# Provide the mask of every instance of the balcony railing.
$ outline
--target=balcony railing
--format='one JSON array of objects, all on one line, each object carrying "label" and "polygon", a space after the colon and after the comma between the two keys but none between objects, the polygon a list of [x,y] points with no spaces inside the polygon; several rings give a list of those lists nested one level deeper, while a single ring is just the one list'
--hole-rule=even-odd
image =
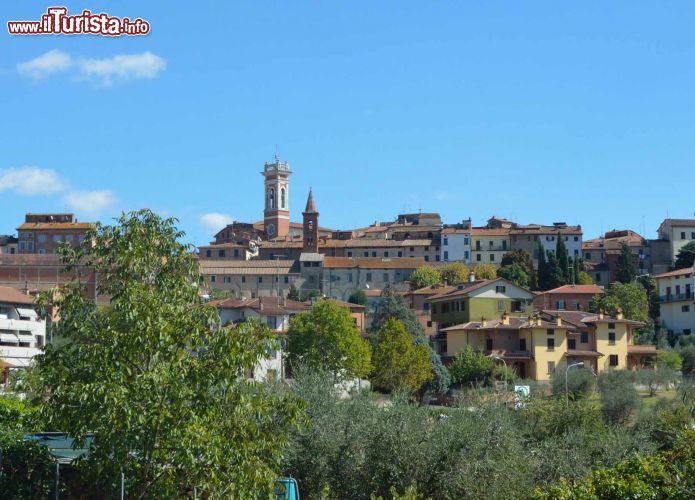
[{"label": "balcony railing", "polygon": [[659,301],[662,302],[677,301],[693,299],[694,297],[693,293],[692,292],[688,293],[670,294],[659,296]]}]

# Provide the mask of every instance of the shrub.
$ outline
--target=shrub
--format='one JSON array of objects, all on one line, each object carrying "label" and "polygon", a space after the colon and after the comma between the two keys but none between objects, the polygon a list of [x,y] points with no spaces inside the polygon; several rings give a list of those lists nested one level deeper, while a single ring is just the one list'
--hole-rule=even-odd
[{"label": "shrub", "polygon": [[466,346],[466,348],[458,354],[449,369],[452,382],[464,385],[485,382],[490,376],[495,363],[492,358],[488,357],[481,351],[474,351],[470,346]]},{"label": "shrub", "polygon": [[637,392],[634,386],[631,372],[623,370],[611,370],[601,374],[598,380],[603,416],[607,423],[612,424],[621,424],[627,421],[631,414],[640,405],[640,400]]},{"label": "shrub", "polygon": [[566,384],[565,376],[567,378],[567,387],[570,400],[577,400],[586,396],[594,390],[595,378],[591,370],[584,368],[574,368],[566,372],[564,369],[560,370],[556,370],[552,377],[552,391],[555,396],[565,396]]}]

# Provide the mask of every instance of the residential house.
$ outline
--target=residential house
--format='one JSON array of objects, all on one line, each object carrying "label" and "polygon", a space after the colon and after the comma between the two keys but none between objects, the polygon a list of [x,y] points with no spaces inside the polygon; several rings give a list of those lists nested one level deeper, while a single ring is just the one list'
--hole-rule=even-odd
[{"label": "residential house", "polygon": [[653,257],[653,274],[660,274],[666,272],[675,262],[677,256],[681,248],[690,242],[695,241],[695,219],[676,219],[666,218],[658,228],[658,235],[659,239],[654,241],[656,246],[660,246],[658,242],[662,242],[665,249],[664,253]]},{"label": "residential house", "polygon": [[638,274],[647,274],[651,272],[651,253],[649,241],[634,231],[628,230],[613,230],[605,233],[602,237],[584,241],[582,245],[582,255],[587,269],[594,282],[603,286],[607,286],[616,281],[619,268],[618,263],[623,245],[627,245],[632,254],[634,264]]},{"label": "residential house", "polygon": [[207,289],[213,289],[231,292],[237,298],[250,298],[286,296],[292,284],[299,289],[303,283],[298,261],[290,260],[244,260],[198,259],[199,269]]},{"label": "residential house", "polygon": [[11,235],[0,235],[0,254],[18,254],[18,239]]},{"label": "residential house", "polygon": [[547,309],[560,310],[576,310],[587,311],[591,308],[592,299],[597,295],[603,295],[605,290],[601,287],[596,285],[563,285],[563,286],[537,294],[534,299],[534,308],[539,311]]},{"label": "residential house", "polygon": [[91,223],[78,222],[72,213],[56,213],[54,214],[26,214],[24,223],[17,228],[18,234],[18,254],[53,254],[61,243],[66,242],[75,245],[83,241],[86,232],[95,225]]},{"label": "residential house", "polygon": [[492,228],[487,227],[483,228],[472,228],[470,232],[471,242],[471,265],[484,264],[492,264],[498,267],[503,257],[511,249],[510,240],[510,229],[506,227]]},{"label": "residential house", "polygon": [[518,224],[514,224],[509,233],[512,250],[523,250],[527,252],[531,255],[535,267],[538,267],[539,249],[542,247],[545,252],[555,253],[559,238],[562,238],[571,258],[581,257],[583,231],[580,225],[574,226],[570,226],[563,222],[556,222],[551,226],[536,224],[522,225]]},{"label": "residential house", "polygon": [[406,300],[410,308],[414,313],[423,330],[428,337],[435,337],[438,331],[438,323],[432,319],[430,303],[428,299],[443,292],[453,290],[457,287],[440,284],[435,284],[415,290],[410,290],[403,294],[404,299]]},{"label": "residential house", "polygon": [[441,248],[441,261],[447,262],[454,261],[460,261],[471,264],[471,224],[470,219],[460,224],[450,226],[446,226],[442,229],[441,236],[442,243]]},{"label": "residential house", "polygon": [[660,320],[663,326],[668,332],[670,339],[682,335],[688,335],[695,332],[695,267],[681,269],[664,273],[654,276],[658,290],[660,313]]},{"label": "residential house", "polygon": [[33,297],[9,287],[0,286],[0,370],[2,374],[2,383],[5,387],[9,380],[10,370],[25,368],[30,365],[33,357],[40,353],[40,348],[46,344],[46,323],[39,318],[33,304]]}]

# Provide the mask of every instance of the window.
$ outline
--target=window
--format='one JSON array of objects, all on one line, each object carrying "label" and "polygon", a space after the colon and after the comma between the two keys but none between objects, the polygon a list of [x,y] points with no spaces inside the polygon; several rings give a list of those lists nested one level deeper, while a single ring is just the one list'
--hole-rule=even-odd
[{"label": "window", "polygon": [[246,283],[246,276],[242,276],[241,278],[241,282],[244,283]]},{"label": "window", "polygon": [[601,274],[599,273],[595,273],[595,280],[596,282],[600,282],[601,280]]},{"label": "window", "polygon": [[352,282],[353,280],[353,276],[351,272],[350,271],[347,275],[347,280],[348,282]]},{"label": "window", "polygon": [[524,310],[524,305],[522,301],[516,300],[511,301],[511,306],[512,312],[523,312]]},{"label": "window", "polygon": [[437,312],[437,308],[436,304],[432,304],[431,308],[431,312],[434,314],[438,313]]},{"label": "window", "polygon": [[368,251],[364,251],[363,254],[364,257],[368,257],[369,256],[369,252]]},{"label": "window", "polygon": [[443,239],[443,244],[444,246],[448,245],[448,237],[445,236]]},{"label": "window", "polygon": [[429,251],[429,247],[427,245],[425,248],[424,246],[424,251]]},{"label": "window", "polygon": [[469,258],[469,251],[464,251],[464,257],[467,261]]},{"label": "window", "polygon": [[685,232],[681,232],[681,239],[684,239],[682,240],[686,239],[686,234]]},{"label": "window", "polygon": [[207,257],[211,257],[211,253],[212,253],[210,249],[206,250],[206,255]]},{"label": "window", "polygon": [[284,283],[287,284],[289,283],[289,278],[288,276],[284,276]]},{"label": "window", "polygon": [[72,243],[73,241],[73,236],[72,234],[69,234],[65,235],[65,240],[68,242]]},{"label": "window", "polygon": [[257,281],[259,284],[263,282],[263,278],[262,276],[258,276],[258,280]]},{"label": "window", "polygon": [[28,241],[27,244],[27,250],[32,251],[33,251],[34,247],[34,242],[32,241]]},{"label": "window", "polygon": [[615,329],[615,323],[609,322],[608,325],[608,329]]},{"label": "window", "polygon": [[411,246],[409,249],[410,252],[414,252],[414,247]]},{"label": "window", "polygon": [[581,310],[581,303],[579,302],[575,302],[575,310]]},{"label": "window", "polygon": [[45,249],[43,248],[39,248],[38,250],[38,254],[45,254]]},{"label": "window", "polygon": [[464,239],[464,245],[468,245],[469,243],[469,239],[470,238],[466,237]]},{"label": "window", "polygon": [[376,251],[372,251],[372,257],[377,257],[377,253]]},{"label": "window", "polygon": [[45,234],[40,234],[38,235],[37,236],[37,241],[41,243],[42,243],[46,242],[46,238],[47,239]]},{"label": "window", "polygon": [[383,272],[383,281],[385,282],[389,282],[389,273],[385,272],[384,274]]},{"label": "window", "polygon": [[388,251],[384,251],[384,257],[389,257],[389,253]]},{"label": "window", "polygon": [[429,303],[427,302],[425,302],[423,306],[423,310],[427,311],[428,309],[429,311]]},{"label": "window", "polygon": [[25,243],[24,241],[20,241],[19,244],[19,249],[21,250],[25,250],[26,248]]},{"label": "window", "polygon": [[591,253],[589,252],[585,252],[584,258],[586,259],[584,260],[591,260]]},{"label": "window", "polygon": [[479,253],[477,254],[476,255],[476,261],[480,262],[481,260],[481,254]]},{"label": "window", "polygon": [[505,311],[505,307],[504,300],[498,300],[498,311],[501,312]]},{"label": "window", "polygon": [[519,350],[522,351],[526,351],[526,339],[524,338],[520,338],[519,341]]},{"label": "window", "polygon": [[448,251],[445,251],[443,252],[444,256],[444,260],[447,261],[448,259]]},{"label": "window", "polygon": [[618,360],[618,355],[612,354],[609,357],[609,365],[612,367],[617,367],[619,363]]},{"label": "window", "polygon": [[495,287],[495,292],[498,293],[505,293],[506,291],[506,286],[501,285]]},{"label": "window", "polygon": [[574,241],[577,242],[579,241],[579,237],[578,236],[574,236]]},{"label": "window", "polygon": [[366,275],[366,281],[370,282],[371,280],[372,282],[372,274],[371,272],[367,272]]},{"label": "window", "polygon": [[486,350],[490,351],[491,350],[493,349],[493,339],[486,339]]},{"label": "window", "polygon": [[589,341],[589,339],[588,332],[584,331],[583,330],[580,334],[580,342],[583,343],[588,343]]},{"label": "window", "polygon": [[281,188],[281,208],[286,208],[286,199],[285,188]]},{"label": "window", "polygon": [[432,327],[432,321],[427,321],[427,327]]},{"label": "window", "polygon": [[238,249],[234,249],[234,257],[239,257],[239,251]]},{"label": "window", "polygon": [[224,276],[223,278],[223,282],[226,283],[231,283],[231,277],[229,276]]},{"label": "window", "polygon": [[494,242],[492,241],[493,240],[489,241],[489,246],[491,249],[494,245]]},{"label": "window", "polygon": [[565,310],[566,306],[566,304],[564,300],[561,300],[556,302],[556,306],[557,310]]},{"label": "window", "polygon": [[402,257],[403,256],[403,252],[402,251],[398,251],[397,254],[398,257]]},{"label": "window", "polygon": [[554,336],[549,336],[547,339],[547,350],[550,351],[554,351],[555,344],[554,341]]},{"label": "window", "polygon": [[428,262],[429,260],[429,256],[425,255],[424,258],[425,262]]},{"label": "window", "polygon": [[269,327],[273,329],[277,328],[277,317],[275,316],[267,316],[266,319],[266,323],[268,326]]},{"label": "window", "polygon": [[493,262],[495,261],[495,256],[494,254],[490,254],[490,261]]},{"label": "window", "polygon": [[347,253],[347,257],[352,257],[353,255],[352,251],[348,251]]},{"label": "window", "polygon": [[56,234],[52,236],[52,238],[53,242],[58,243],[60,243],[61,239],[61,236],[57,234]]},{"label": "window", "polygon": [[272,209],[275,207],[275,192],[273,188],[271,188],[269,192],[269,197],[268,206],[271,210]]},{"label": "window", "polygon": [[225,257],[225,250],[218,250],[218,257]]},{"label": "window", "polygon": [[568,349],[575,350],[576,348],[576,339],[568,339]]},{"label": "window", "polygon": [[555,371],[555,362],[553,361],[549,361],[548,360],[547,365],[548,374],[553,374]]},{"label": "window", "polygon": [[683,305],[681,309],[683,313],[684,312],[689,312],[690,310],[690,309],[689,305]]},{"label": "window", "polygon": [[616,336],[615,332],[608,332],[608,341],[609,345],[615,345],[616,341]]},{"label": "window", "polygon": [[216,277],[215,275],[211,275],[210,278],[210,282],[215,283],[216,281]]}]

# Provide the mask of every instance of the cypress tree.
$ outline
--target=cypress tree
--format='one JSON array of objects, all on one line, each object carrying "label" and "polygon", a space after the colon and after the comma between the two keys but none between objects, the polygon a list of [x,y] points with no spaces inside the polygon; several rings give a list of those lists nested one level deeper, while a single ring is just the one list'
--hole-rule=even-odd
[{"label": "cypress tree", "polygon": [[570,277],[570,263],[568,251],[563,239],[562,234],[558,232],[558,238],[556,246],[556,251],[555,253],[559,267],[559,271],[558,275],[561,279],[561,284],[565,284],[569,281]]},{"label": "cypress tree", "polygon": [[541,242],[539,242],[538,254],[538,290],[549,290],[549,280],[548,265],[546,259],[546,253],[543,247]]},{"label": "cypress tree", "polygon": [[620,254],[617,260],[617,270],[616,277],[617,281],[626,284],[631,282],[635,279],[637,272],[632,252],[626,243],[622,243]]}]

